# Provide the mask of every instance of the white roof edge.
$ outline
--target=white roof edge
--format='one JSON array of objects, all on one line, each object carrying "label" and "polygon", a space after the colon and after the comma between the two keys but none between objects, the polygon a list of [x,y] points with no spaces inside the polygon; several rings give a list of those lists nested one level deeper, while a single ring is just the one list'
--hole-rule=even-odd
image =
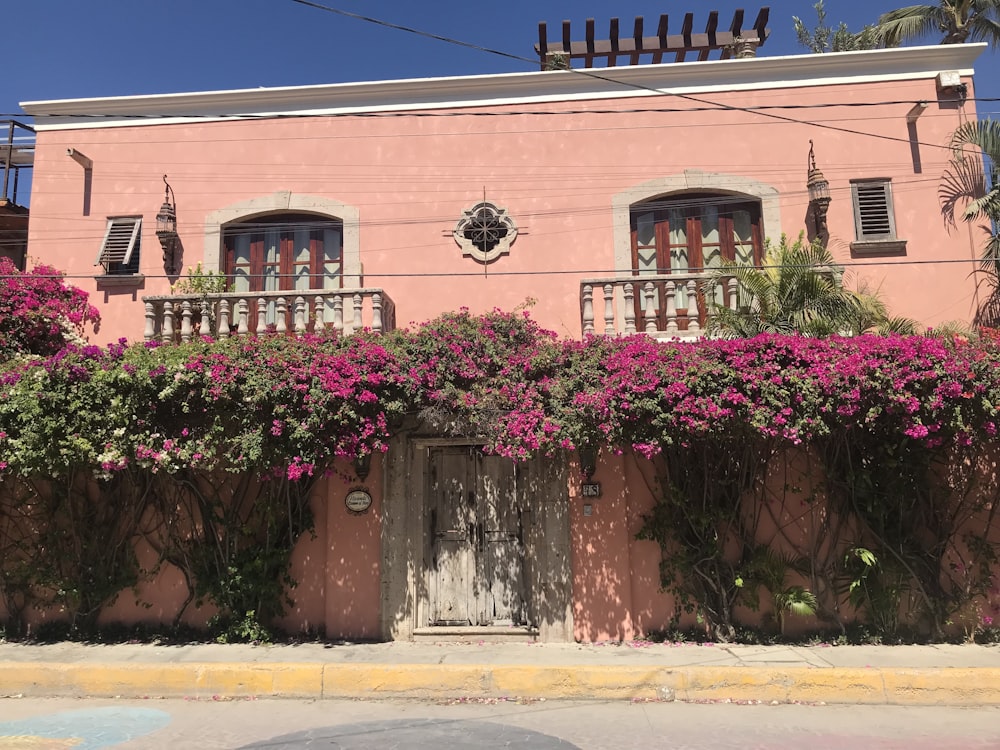
[{"label": "white roof edge", "polygon": [[[864,80],[900,80],[929,77],[952,70],[971,76],[973,62],[988,46],[984,43],[882,49],[848,52],[584,69],[569,71],[539,71],[215,91],[21,102],[23,110],[36,118],[36,129],[141,124],[133,120],[115,121],[115,115],[125,118],[143,116],[142,125],[210,118],[214,115],[269,115],[285,113],[323,113],[401,110],[634,96],[747,89],[751,88],[807,86]],[[100,121],[68,122],[72,117],[101,114]]]}]

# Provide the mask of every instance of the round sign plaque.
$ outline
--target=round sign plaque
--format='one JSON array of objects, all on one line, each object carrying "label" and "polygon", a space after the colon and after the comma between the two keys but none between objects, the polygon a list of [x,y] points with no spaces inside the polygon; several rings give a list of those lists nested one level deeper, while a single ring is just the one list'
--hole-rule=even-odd
[{"label": "round sign plaque", "polygon": [[345,504],[348,510],[356,514],[360,514],[366,512],[370,507],[372,503],[372,498],[368,491],[363,489],[357,489],[349,492],[345,499]]}]

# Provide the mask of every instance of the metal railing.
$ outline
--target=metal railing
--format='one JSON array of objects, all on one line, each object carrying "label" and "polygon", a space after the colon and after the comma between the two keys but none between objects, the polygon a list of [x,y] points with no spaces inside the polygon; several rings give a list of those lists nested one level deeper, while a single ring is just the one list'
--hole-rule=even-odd
[{"label": "metal railing", "polygon": [[223,339],[232,336],[242,337],[270,333],[288,335],[334,331],[345,336],[365,328],[377,332],[388,332],[395,328],[394,302],[378,287],[361,289],[282,291],[275,292],[188,294],[144,297],[145,313],[144,339],[171,342],[188,342],[196,335]]},{"label": "metal railing", "polygon": [[35,141],[35,130],[31,127],[15,120],[0,120],[0,164],[3,170],[3,182],[0,199],[17,205],[18,184],[21,170],[33,168]]}]

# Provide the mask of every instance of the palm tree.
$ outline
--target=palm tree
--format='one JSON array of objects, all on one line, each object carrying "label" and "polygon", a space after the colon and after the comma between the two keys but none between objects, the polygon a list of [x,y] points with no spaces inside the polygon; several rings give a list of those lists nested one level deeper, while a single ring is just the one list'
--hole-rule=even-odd
[{"label": "palm tree", "polygon": [[[710,284],[713,288],[707,295],[712,302],[708,328],[710,333],[733,338],[750,337],[763,333],[801,333],[814,336],[837,334],[860,334],[868,331],[912,333],[916,325],[907,319],[890,317],[878,295],[867,290],[853,291],[844,286],[843,269],[838,266],[829,251],[819,242],[807,243],[801,233],[791,245],[784,234],[776,247],[769,243],[762,267],[728,263],[714,272]],[[729,278],[738,281],[739,302],[735,310],[719,302],[714,290],[726,288]]]},{"label": "palm tree", "polygon": [[1000,120],[986,119],[962,124],[953,134],[951,144],[956,153],[956,161],[960,162],[967,158],[962,152],[964,146],[973,146],[981,150],[986,162],[985,184],[976,185],[961,217],[968,222],[986,219],[989,225],[984,227],[988,236],[982,258],[985,269],[1000,279]]},{"label": "palm tree", "polygon": [[986,41],[994,48],[1000,46],[1000,0],[939,0],[936,5],[915,5],[896,9],[881,15],[874,33],[882,46],[897,46],[904,42],[939,33],[944,35],[941,43],[947,44]]}]

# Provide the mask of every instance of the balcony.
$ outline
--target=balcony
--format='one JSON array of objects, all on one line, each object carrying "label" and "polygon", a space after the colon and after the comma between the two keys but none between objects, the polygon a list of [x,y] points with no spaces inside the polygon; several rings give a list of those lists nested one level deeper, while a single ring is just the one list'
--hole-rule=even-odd
[{"label": "balcony", "polygon": [[[596,279],[586,279],[581,282],[581,320],[583,334],[622,335],[642,333],[661,338],[696,339],[704,336],[709,314],[706,286],[711,277],[708,273],[673,273],[666,275],[650,275]],[[725,288],[717,290],[718,301],[734,309],[737,303],[737,281],[731,278],[726,280]]]},{"label": "balcony", "polygon": [[347,335],[366,328],[379,333],[395,329],[394,302],[379,287],[338,290],[317,290],[235,293],[188,294],[144,297],[145,313],[144,339],[176,343],[189,341],[196,335],[221,339],[269,333],[295,335],[333,331],[341,335]]}]

